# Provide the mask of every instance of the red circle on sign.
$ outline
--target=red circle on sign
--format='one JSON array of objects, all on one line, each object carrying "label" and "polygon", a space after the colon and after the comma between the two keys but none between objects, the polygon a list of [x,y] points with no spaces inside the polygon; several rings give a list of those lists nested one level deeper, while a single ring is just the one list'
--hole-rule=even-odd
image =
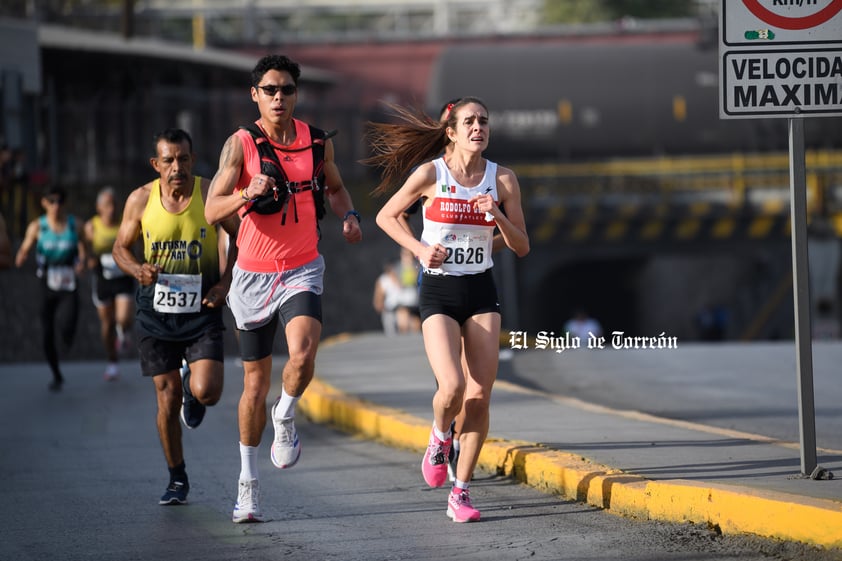
[{"label": "red circle on sign", "polygon": [[815,13],[808,16],[797,18],[788,17],[777,14],[759,4],[759,0],[743,0],[744,5],[758,18],[769,24],[782,29],[795,30],[800,30],[812,28],[822,24],[829,20],[842,10],[842,0],[832,0],[826,7]]}]

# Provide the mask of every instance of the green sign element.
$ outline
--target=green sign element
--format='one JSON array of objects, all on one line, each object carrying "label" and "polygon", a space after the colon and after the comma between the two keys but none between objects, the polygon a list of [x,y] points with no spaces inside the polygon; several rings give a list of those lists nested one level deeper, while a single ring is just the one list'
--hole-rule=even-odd
[{"label": "green sign element", "polygon": [[745,31],[744,35],[745,39],[750,40],[775,40],[775,34],[772,30],[768,29],[763,29],[761,30],[749,30]]}]

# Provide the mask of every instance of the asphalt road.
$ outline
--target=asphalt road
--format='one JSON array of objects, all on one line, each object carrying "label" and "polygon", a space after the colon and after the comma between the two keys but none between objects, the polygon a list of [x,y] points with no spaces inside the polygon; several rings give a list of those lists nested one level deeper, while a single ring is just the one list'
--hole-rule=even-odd
[{"label": "asphalt road", "polygon": [[717,534],[706,527],[667,524],[621,518],[580,503],[562,500],[491,474],[479,474],[471,492],[484,517],[480,523],[456,525],[445,516],[446,490],[427,488],[420,479],[418,454],[363,440],[299,419],[304,454],[298,466],[282,472],[272,467],[265,444],[261,460],[262,506],[268,522],[238,526],[230,522],[238,471],[236,405],[242,385],[239,367],[229,362],[223,400],[209,411],[201,428],[184,433],[186,461],[192,489],[187,507],[162,507],[156,503],[168,480],[154,425],[154,392],[150,381],[140,378],[136,364],[124,364],[122,377],[117,382],[103,382],[101,362],[79,362],[65,365],[66,385],[59,395],[47,392],[48,372],[43,364],[0,364],[3,389],[0,397],[0,478],[4,507],[0,512],[0,560],[203,560],[424,560],[433,559],[520,560],[698,560],[839,559],[829,553],[797,544]]},{"label": "asphalt road", "polygon": [[[501,362],[500,377],[529,387],[615,408],[640,411],[664,417],[689,421],[771,437],[791,442],[799,442],[798,403],[796,369],[796,350],[793,341],[744,344],[680,344],[677,349],[645,350],[590,350],[584,347],[557,352],[547,349],[505,350],[504,355],[512,360]],[[813,346],[813,379],[817,446],[842,451],[842,342],[816,342]]]}]

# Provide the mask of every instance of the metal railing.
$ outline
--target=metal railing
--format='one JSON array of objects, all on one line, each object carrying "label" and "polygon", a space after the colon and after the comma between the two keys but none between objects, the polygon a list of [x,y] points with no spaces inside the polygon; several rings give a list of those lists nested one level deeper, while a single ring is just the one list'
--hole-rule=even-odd
[{"label": "metal railing", "polygon": [[[789,197],[789,166],[787,153],[768,153],[701,156],[620,159],[581,163],[547,163],[512,166],[522,184],[526,186],[525,200],[539,206],[594,204],[607,205],[676,203],[689,205],[704,202],[719,204],[734,210],[749,206],[762,208],[768,211],[782,211],[787,208]],[[809,211],[833,214],[842,210],[842,151],[823,150],[806,152],[808,203]]]}]

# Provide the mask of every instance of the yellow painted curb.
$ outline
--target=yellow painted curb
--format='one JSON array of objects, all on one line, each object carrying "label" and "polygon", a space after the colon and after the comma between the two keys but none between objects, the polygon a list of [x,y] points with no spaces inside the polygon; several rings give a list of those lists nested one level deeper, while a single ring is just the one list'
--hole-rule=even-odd
[{"label": "yellow painted curb", "polygon": [[654,519],[677,521],[705,522],[719,527],[723,533],[750,533],[769,537],[806,542],[821,546],[838,548],[842,547],[842,505],[834,501],[811,498],[788,494],[684,480],[652,481],[646,484],[647,504],[649,516]]},{"label": "yellow painted curb", "polygon": [[398,410],[366,402],[350,396],[315,378],[299,401],[299,408],[313,421],[332,425],[343,430],[360,434],[366,437],[379,440],[391,445],[412,449],[419,449],[426,445],[430,430],[430,422],[426,422]]},{"label": "yellow painted curb", "polygon": [[[832,501],[724,485],[682,480],[652,481],[592,462],[578,455],[550,449],[534,443],[488,438],[477,462],[481,469],[507,476],[543,491],[558,494],[568,499],[587,503],[620,515],[664,521],[704,523],[717,527],[724,533],[749,533],[767,537],[799,541],[825,547],[842,548],[842,504]],[[299,402],[302,412],[315,422],[326,424],[398,447],[421,451],[427,445],[431,423],[392,408],[370,403],[349,395],[315,378]]]}]

